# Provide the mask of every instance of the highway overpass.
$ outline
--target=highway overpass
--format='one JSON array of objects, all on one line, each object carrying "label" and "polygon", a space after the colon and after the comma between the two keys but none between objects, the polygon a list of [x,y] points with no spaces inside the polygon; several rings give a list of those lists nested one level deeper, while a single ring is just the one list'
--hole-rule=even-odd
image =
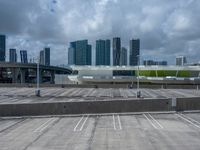
[{"label": "highway overpass", "polygon": [[[3,83],[34,83],[36,82],[37,64],[35,63],[27,63],[29,64],[18,63],[0,62],[0,82]],[[40,79],[40,83],[46,82],[53,83],[54,83],[55,74],[71,74],[72,70],[70,67],[66,68],[54,66],[50,66],[40,65],[39,68]]]}]

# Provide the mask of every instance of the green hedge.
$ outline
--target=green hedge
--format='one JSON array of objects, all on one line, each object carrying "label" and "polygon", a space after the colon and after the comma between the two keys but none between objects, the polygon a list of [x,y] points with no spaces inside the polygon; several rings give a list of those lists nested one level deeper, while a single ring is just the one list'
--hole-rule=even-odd
[{"label": "green hedge", "polygon": [[[177,74],[177,77],[191,77],[191,75],[190,71],[186,71],[184,70],[178,71],[178,74],[176,70],[157,70],[157,76],[156,74],[156,70],[140,70],[139,73],[140,76],[153,77],[157,77],[155,76],[161,77],[172,76],[176,76]],[[135,75],[137,75],[137,69],[135,72]]]}]

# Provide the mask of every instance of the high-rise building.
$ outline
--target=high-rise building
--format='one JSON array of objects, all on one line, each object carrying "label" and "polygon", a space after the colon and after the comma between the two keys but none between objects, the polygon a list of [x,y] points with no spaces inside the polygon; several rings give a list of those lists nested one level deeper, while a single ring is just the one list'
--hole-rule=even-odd
[{"label": "high-rise building", "polygon": [[40,53],[40,64],[42,65],[46,64],[44,62],[44,50],[41,50]]},{"label": "high-rise building", "polygon": [[81,65],[91,65],[92,63],[91,56],[92,58],[92,46],[90,45],[88,45],[88,40],[81,40],[79,41],[71,42],[70,44],[70,48],[68,50],[68,64]]},{"label": "high-rise building", "polygon": [[165,66],[167,66],[168,62],[167,64],[167,61],[158,61],[157,60],[156,65]]},{"label": "high-rise building", "polygon": [[120,60],[121,66],[126,66],[127,64],[127,49],[123,47],[121,49]]},{"label": "high-rise building", "polygon": [[119,66],[120,64],[120,57],[121,45],[121,41],[119,37],[115,37],[114,39],[113,37],[113,66]]},{"label": "high-rise building", "polygon": [[105,42],[105,65],[109,66],[110,64],[110,60],[111,46],[111,42],[108,38]]},{"label": "high-rise building", "polygon": [[97,40],[96,43],[96,65],[104,65],[105,59],[105,40]]},{"label": "high-rise building", "polygon": [[167,65],[167,61],[160,61],[148,60],[144,60],[143,63],[143,65],[148,66],[154,65],[165,66]]},{"label": "high-rise building", "polygon": [[71,65],[75,65],[75,52],[76,46],[76,42],[70,42],[70,46],[68,50],[68,64]]},{"label": "high-rise building", "polygon": [[50,66],[50,48],[44,48],[44,50],[41,50],[40,53],[40,64],[48,66]]},{"label": "high-rise building", "polygon": [[110,65],[110,40],[97,40],[96,43],[96,65]]},{"label": "high-rise building", "polygon": [[4,35],[0,35],[0,61],[1,61],[5,62],[6,50],[6,36]]},{"label": "high-rise building", "polygon": [[26,50],[20,50],[21,63],[25,63],[24,64],[28,63],[27,52]]},{"label": "high-rise building", "polygon": [[179,66],[184,66],[187,62],[186,57],[184,56],[177,56],[176,59],[176,65]]},{"label": "high-rise building", "polygon": [[92,45],[87,45],[87,65],[92,65]]},{"label": "high-rise building", "polygon": [[50,66],[50,49],[51,48],[47,47],[45,48],[44,49],[44,61],[46,66]]},{"label": "high-rise building", "polygon": [[140,40],[138,39],[133,39],[131,40],[130,41],[130,54],[129,58],[130,62],[130,66],[137,66],[139,63],[140,47]]},{"label": "high-rise building", "polygon": [[17,56],[16,49],[10,49],[9,52],[9,62],[16,63],[17,61]]}]

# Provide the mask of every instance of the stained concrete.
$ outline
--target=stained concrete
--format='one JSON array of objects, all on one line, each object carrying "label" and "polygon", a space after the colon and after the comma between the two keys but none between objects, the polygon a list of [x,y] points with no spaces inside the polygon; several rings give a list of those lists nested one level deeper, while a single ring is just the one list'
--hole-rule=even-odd
[{"label": "stained concrete", "polygon": [[112,150],[175,150],[199,150],[200,144],[200,136],[199,132],[200,126],[200,113],[182,114],[173,113],[171,114],[158,114],[144,113],[146,114],[132,115],[123,115],[117,114],[104,116],[100,115],[88,116],[87,115],[71,117],[60,117],[28,118],[21,118],[15,119],[9,118],[0,120],[0,149],[3,150],[105,150],[103,149]]}]

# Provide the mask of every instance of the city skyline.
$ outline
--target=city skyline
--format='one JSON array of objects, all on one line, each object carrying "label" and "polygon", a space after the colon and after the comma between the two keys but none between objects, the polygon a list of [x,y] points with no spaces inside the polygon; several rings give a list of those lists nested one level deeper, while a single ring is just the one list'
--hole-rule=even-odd
[{"label": "city skyline", "polygon": [[[149,59],[141,59],[140,53],[140,39],[136,39],[132,38],[129,42],[129,47],[128,49],[122,46],[121,45],[121,41],[120,37],[114,37],[112,43],[113,46],[111,46],[111,41],[110,39],[102,40],[103,39],[96,40],[96,47],[95,51],[96,57],[92,57],[92,45],[88,44],[88,39],[71,42],[67,52],[68,54],[68,60],[67,65],[86,65],[97,66],[101,65],[108,66],[134,66],[143,64],[144,65],[168,65],[168,62],[165,60],[154,60],[147,58]],[[40,51],[39,56],[39,58],[40,64],[50,66],[50,47],[45,47],[44,49]],[[20,54],[19,56],[22,64],[23,63],[36,63],[34,59],[35,58],[32,58],[28,59],[28,54],[27,50],[20,50]],[[17,51],[16,49],[10,48],[9,51],[9,60],[6,62],[11,62],[13,63],[20,62],[16,59],[18,58]],[[1,37],[0,43],[1,45],[2,52],[1,57],[5,59],[6,35],[0,35]],[[116,62],[119,64],[113,64],[115,63],[113,57],[115,57],[114,52],[117,47],[118,51],[118,58]],[[182,55],[183,56],[176,56],[176,66],[177,64],[177,58],[182,57],[186,58],[186,57]],[[188,63],[185,61],[184,65],[188,65],[193,63]],[[95,64],[92,64],[92,60],[95,60]],[[84,62],[78,58],[85,59]],[[87,53],[82,53],[85,51]],[[129,48],[129,52],[128,54],[128,50]],[[197,64],[199,63],[195,63],[193,64]],[[113,60],[113,62],[110,61]],[[113,55],[110,54],[112,53]],[[37,57],[36,60],[37,62]],[[5,61],[7,60],[2,60]]]},{"label": "city skyline", "polygon": [[[127,0],[123,1],[115,0],[101,0],[97,1],[89,0],[86,2],[82,0],[72,1],[57,0],[57,3],[52,4],[53,10],[49,6],[51,2],[50,0],[35,0],[34,2],[30,0],[19,0],[17,3],[10,0],[2,0],[0,3],[0,17],[1,21],[0,28],[0,34],[4,34],[7,35],[7,61],[8,59],[8,48],[16,48],[18,53],[20,49],[24,49],[28,50],[29,55],[36,58],[43,47],[51,47],[53,56],[52,65],[67,64],[67,55],[66,51],[69,46],[69,42],[81,39],[88,39],[93,47],[92,51],[95,52],[95,40],[100,38],[105,39],[112,39],[112,37],[121,37],[122,46],[127,48],[129,44],[128,41],[133,37],[141,39],[142,42],[141,47],[142,54],[140,55],[145,59],[161,60],[165,59],[172,64],[175,64],[175,56],[184,55],[188,57],[190,62],[199,62],[199,57],[198,52],[200,48],[199,40],[200,36],[198,25],[200,18],[197,14],[200,5],[200,1],[192,0],[185,2],[184,0],[172,1],[162,0],[164,1],[152,0],[146,2],[135,0]],[[12,9],[14,13],[11,14],[10,9]]]}]

